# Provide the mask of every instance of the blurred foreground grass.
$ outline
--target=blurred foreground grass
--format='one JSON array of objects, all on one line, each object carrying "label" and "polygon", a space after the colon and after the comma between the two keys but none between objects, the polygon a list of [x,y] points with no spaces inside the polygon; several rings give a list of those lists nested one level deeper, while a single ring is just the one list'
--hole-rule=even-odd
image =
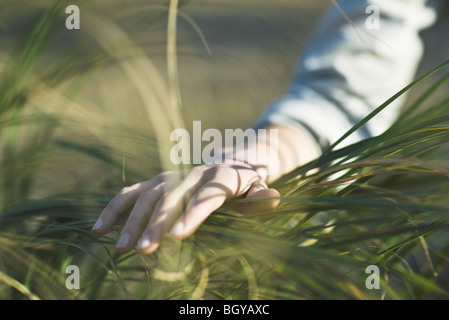
[{"label": "blurred foreground grass", "polygon": [[[447,264],[449,259],[448,219],[448,175],[449,101],[447,95],[434,101],[431,95],[446,81],[445,69],[437,73],[441,81],[431,86],[390,130],[379,136],[342,149],[331,150],[315,161],[274,182],[284,198],[277,212],[245,216],[224,207],[212,215],[194,236],[182,242],[167,239],[154,255],[115,254],[114,245],[120,226],[104,237],[93,235],[90,230],[96,218],[112,195],[123,186],[147,179],[165,169],[169,132],[183,122],[188,127],[192,120],[201,120],[205,127],[226,128],[249,127],[267,104],[283,92],[290,78],[291,68],[304,44],[305,37],[325,4],[312,1],[260,1],[255,11],[255,1],[233,2],[181,1],[177,35],[167,35],[168,1],[132,1],[124,7],[122,1],[80,1],[81,31],[65,30],[65,1],[3,1],[1,5],[0,102],[0,299],[116,299],[120,298],[141,299],[411,299],[448,298]],[[372,264],[379,265],[381,273],[381,290],[367,290],[365,268]],[[81,290],[67,290],[65,268],[71,264],[79,266],[81,273]],[[177,58],[170,54],[175,36],[177,40]],[[169,71],[178,64],[179,79]],[[320,167],[318,172],[305,177],[305,172]],[[181,104],[176,96],[177,84],[181,90]],[[291,13],[296,8],[303,19]],[[292,29],[305,32],[301,38]]]}]

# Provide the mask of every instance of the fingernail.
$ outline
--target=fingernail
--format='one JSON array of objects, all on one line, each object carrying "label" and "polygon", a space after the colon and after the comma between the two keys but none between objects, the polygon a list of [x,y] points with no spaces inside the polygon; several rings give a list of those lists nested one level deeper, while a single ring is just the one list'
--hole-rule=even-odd
[{"label": "fingernail", "polygon": [[170,232],[170,234],[175,235],[180,235],[184,232],[184,228],[185,226],[183,221],[178,221],[173,227]]},{"label": "fingernail", "polygon": [[93,231],[96,230],[100,229],[103,224],[103,219],[100,217],[96,222],[93,227],[92,229]]},{"label": "fingernail", "polygon": [[123,248],[127,246],[129,242],[130,238],[130,237],[129,233],[126,233],[126,232],[122,234],[117,243],[116,247],[119,248]]},{"label": "fingernail", "polygon": [[137,249],[143,249],[149,247],[151,243],[149,236],[145,235],[140,241],[137,247]]}]

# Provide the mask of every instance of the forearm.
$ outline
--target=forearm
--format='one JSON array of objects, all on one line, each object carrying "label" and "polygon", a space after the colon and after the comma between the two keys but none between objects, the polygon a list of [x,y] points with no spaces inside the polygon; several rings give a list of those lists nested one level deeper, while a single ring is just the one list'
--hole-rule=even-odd
[{"label": "forearm", "polygon": [[[416,0],[412,1],[392,0],[343,0],[338,2],[353,24],[349,23],[337,9],[332,7],[321,20],[313,36],[298,65],[294,80],[288,93],[274,103],[270,107],[260,118],[256,125],[261,126],[269,124],[303,126],[318,136],[323,144],[332,144],[357,123],[376,108],[412,81],[423,52],[423,44],[418,33],[435,23],[437,10],[432,4],[438,1]],[[381,133],[389,127],[396,117],[403,101],[404,96],[388,106],[388,110],[379,114],[347,139],[339,146],[344,146]],[[366,9],[368,5],[375,5],[381,12],[379,30],[367,30],[364,25],[367,18]]]}]

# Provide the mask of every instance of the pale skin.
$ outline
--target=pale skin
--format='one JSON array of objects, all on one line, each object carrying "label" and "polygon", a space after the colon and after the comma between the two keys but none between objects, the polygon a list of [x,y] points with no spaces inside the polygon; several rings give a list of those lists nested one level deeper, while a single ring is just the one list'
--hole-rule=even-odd
[{"label": "pale skin", "polygon": [[[267,183],[300,165],[307,163],[320,155],[315,142],[299,130],[278,126],[270,126],[265,129],[278,131],[278,157],[258,157],[249,162],[244,151],[253,152],[256,146],[246,146],[244,150],[238,150],[234,153],[232,161],[226,161],[220,164],[201,165],[187,171],[164,172],[151,179],[123,189],[109,202],[93,227],[93,231],[99,234],[107,233],[119,217],[132,208],[126,223],[116,244],[116,250],[122,254],[135,249],[141,254],[150,254],[156,250],[166,234],[178,239],[183,239],[193,234],[206,219],[210,215],[227,201],[236,197],[253,198],[268,198],[261,201],[249,201],[240,205],[239,211],[245,213],[272,211],[279,205],[279,191],[267,187]],[[256,142],[270,145],[269,140]]]}]

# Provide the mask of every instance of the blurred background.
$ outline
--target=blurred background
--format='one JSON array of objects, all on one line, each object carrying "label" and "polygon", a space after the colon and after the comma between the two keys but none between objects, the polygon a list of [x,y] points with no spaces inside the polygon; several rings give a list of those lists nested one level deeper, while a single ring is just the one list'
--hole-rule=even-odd
[{"label": "blurred background", "polygon": [[[63,140],[67,148],[69,143],[83,142],[83,147],[103,152],[116,161],[123,163],[123,155],[128,154],[126,168],[142,173],[141,178],[149,178],[159,170],[149,139],[154,138],[154,121],[164,123],[152,108],[167,114],[167,118],[178,116],[160,101],[168,102],[167,49],[167,1],[134,1],[126,5],[120,1],[77,2],[81,12],[81,30],[69,30],[65,29],[65,8],[62,1],[55,10],[51,24],[37,39],[36,32],[43,14],[52,8],[52,1],[2,1],[0,37],[2,70],[26,74],[26,100],[20,113],[43,112],[55,122],[48,126],[52,132],[45,135],[46,142]],[[250,1],[195,1],[181,2],[177,39],[177,61],[181,102],[181,112],[185,127],[191,130],[192,120],[201,120],[203,129],[248,128],[255,122],[263,109],[287,90],[294,67],[316,21],[328,5],[327,1]],[[58,149],[45,156],[45,163],[39,164],[39,178],[33,182],[39,185],[29,191],[39,197],[57,191],[73,191],[74,185],[81,184],[80,190],[94,190],[106,181],[116,181],[111,192],[122,182],[122,176],[112,177],[113,173],[79,154],[74,155]],[[36,128],[18,129],[17,142],[34,141]],[[3,81],[12,87],[11,75],[3,71]],[[90,177],[97,176],[86,184],[86,175]],[[136,81],[147,81],[138,87]],[[168,132],[173,125],[165,123]],[[128,183],[137,177],[130,175]],[[135,134],[142,138],[137,143]],[[166,95],[160,99],[154,96]]]}]

